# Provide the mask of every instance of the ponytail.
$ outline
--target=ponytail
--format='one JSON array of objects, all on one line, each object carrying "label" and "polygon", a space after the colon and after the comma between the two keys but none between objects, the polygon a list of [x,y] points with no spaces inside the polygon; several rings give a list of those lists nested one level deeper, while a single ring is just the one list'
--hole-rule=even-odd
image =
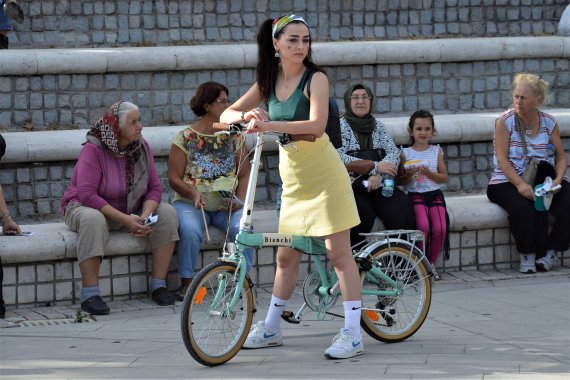
[{"label": "ponytail", "polygon": [[[268,19],[262,23],[257,35],[258,59],[256,70],[256,80],[261,95],[265,103],[268,104],[273,90],[275,86],[279,69],[280,62],[279,58],[275,57],[275,50],[273,44],[272,30],[274,19]],[[323,72],[326,76],[326,72],[320,67],[311,61],[312,51],[310,45],[309,50],[303,62],[306,68],[315,72]],[[277,32],[275,38],[279,38],[279,36],[285,28]],[[301,23],[301,21],[293,21],[290,23]]]},{"label": "ponytail", "polygon": [[271,95],[271,91],[275,85],[279,68],[279,58],[275,58],[275,53],[273,45],[272,32],[273,19],[269,19],[264,21],[259,30],[257,35],[258,55],[258,61],[256,71],[257,79],[257,83],[260,93],[266,104],[268,103]]}]

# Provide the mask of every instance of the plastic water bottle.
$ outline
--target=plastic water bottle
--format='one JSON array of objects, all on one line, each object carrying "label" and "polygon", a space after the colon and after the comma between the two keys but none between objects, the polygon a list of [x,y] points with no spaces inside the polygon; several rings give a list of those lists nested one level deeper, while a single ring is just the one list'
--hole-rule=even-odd
[{"label": "plastic water bottle", "polygon": [[390,175],[385,174],[383,177],[382,195],[385,197],[390,197],[393,195],[394,187],[394,177]]},{"label": "plastic water bottle", "polygon": [[547,161],[554,166],[555,164],[555,150],[552,144],[549,143],[547,146]]}]

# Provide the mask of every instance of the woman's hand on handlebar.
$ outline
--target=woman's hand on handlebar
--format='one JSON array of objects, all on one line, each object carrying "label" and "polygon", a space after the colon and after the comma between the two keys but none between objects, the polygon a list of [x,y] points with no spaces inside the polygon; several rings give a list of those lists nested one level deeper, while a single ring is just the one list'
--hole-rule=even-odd
[{"label": "woman's hand on handlebar", "polygon": [[245,131],[247,133],[251,133],[264,132],[268,130],[268,122],[259,120],[257,119],[252,119],[247,123]]},{"label": "woman's hand on handlebar", "polygon": [[266,110],[265,110],[261,108],[255,108],[243,113],[243,121],[248,122],[255,119],[255,120],[264,121],[269,121],[269,116]]}]

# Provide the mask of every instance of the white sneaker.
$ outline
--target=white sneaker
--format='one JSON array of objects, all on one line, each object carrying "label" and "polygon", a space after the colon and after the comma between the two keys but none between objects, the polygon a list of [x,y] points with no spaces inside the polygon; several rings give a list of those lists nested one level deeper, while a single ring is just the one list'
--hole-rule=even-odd
[{"label": "white sneaker", "polygon": [[260,321],[254,325],[249,333],[247,338],[243,346],[244,349],[253,349],[271,347],[279,346],[283,345],[283,341],[282,334],[280,329],[274,331],[269,329],[265,325],[265,321]]},{"label": "white sneaker", "polygon": [[549,271],[554,265],[558,259],[558,258],[555,251],[553,250],[548,250],[545,256],[540,258],[536,260],[535,265],[536,263],[536,268],[540,271]]},{"label": "white sneaker", "polygon": [[538,272],[537,271],[535,263],[535,259],[536,255],[534,254],[520,254],[520,265],[519,272],[529,274]]},{"label": "white sneaker", "polygon": [[332,344],[325,352],[325,357],[332,359],[344,359],[353,357],[359,355],[363,354],[364,350],[363,340],[361,336],[354,336],[349,334],[348,330],[343,328],[334,338]]}]

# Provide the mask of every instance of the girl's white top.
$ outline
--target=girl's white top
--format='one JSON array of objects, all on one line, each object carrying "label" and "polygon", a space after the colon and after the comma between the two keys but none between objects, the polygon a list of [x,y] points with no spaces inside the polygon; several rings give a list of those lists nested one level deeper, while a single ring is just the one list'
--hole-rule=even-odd
[{"label": "girl's white top", "polygon": [[[414,160],[424,160],[430,170],[437,173],[438,159],[439,152],[443,150],[438,146],[430,145],[426,151],[417,151],[410,147],[404,148],[403,151],[407,161]],[[404,189],[408,192],[417,192],[422,193],[437,190],[441,188],[441,184],[435,182],[419,172],[408,184],[404,185]]]}]

